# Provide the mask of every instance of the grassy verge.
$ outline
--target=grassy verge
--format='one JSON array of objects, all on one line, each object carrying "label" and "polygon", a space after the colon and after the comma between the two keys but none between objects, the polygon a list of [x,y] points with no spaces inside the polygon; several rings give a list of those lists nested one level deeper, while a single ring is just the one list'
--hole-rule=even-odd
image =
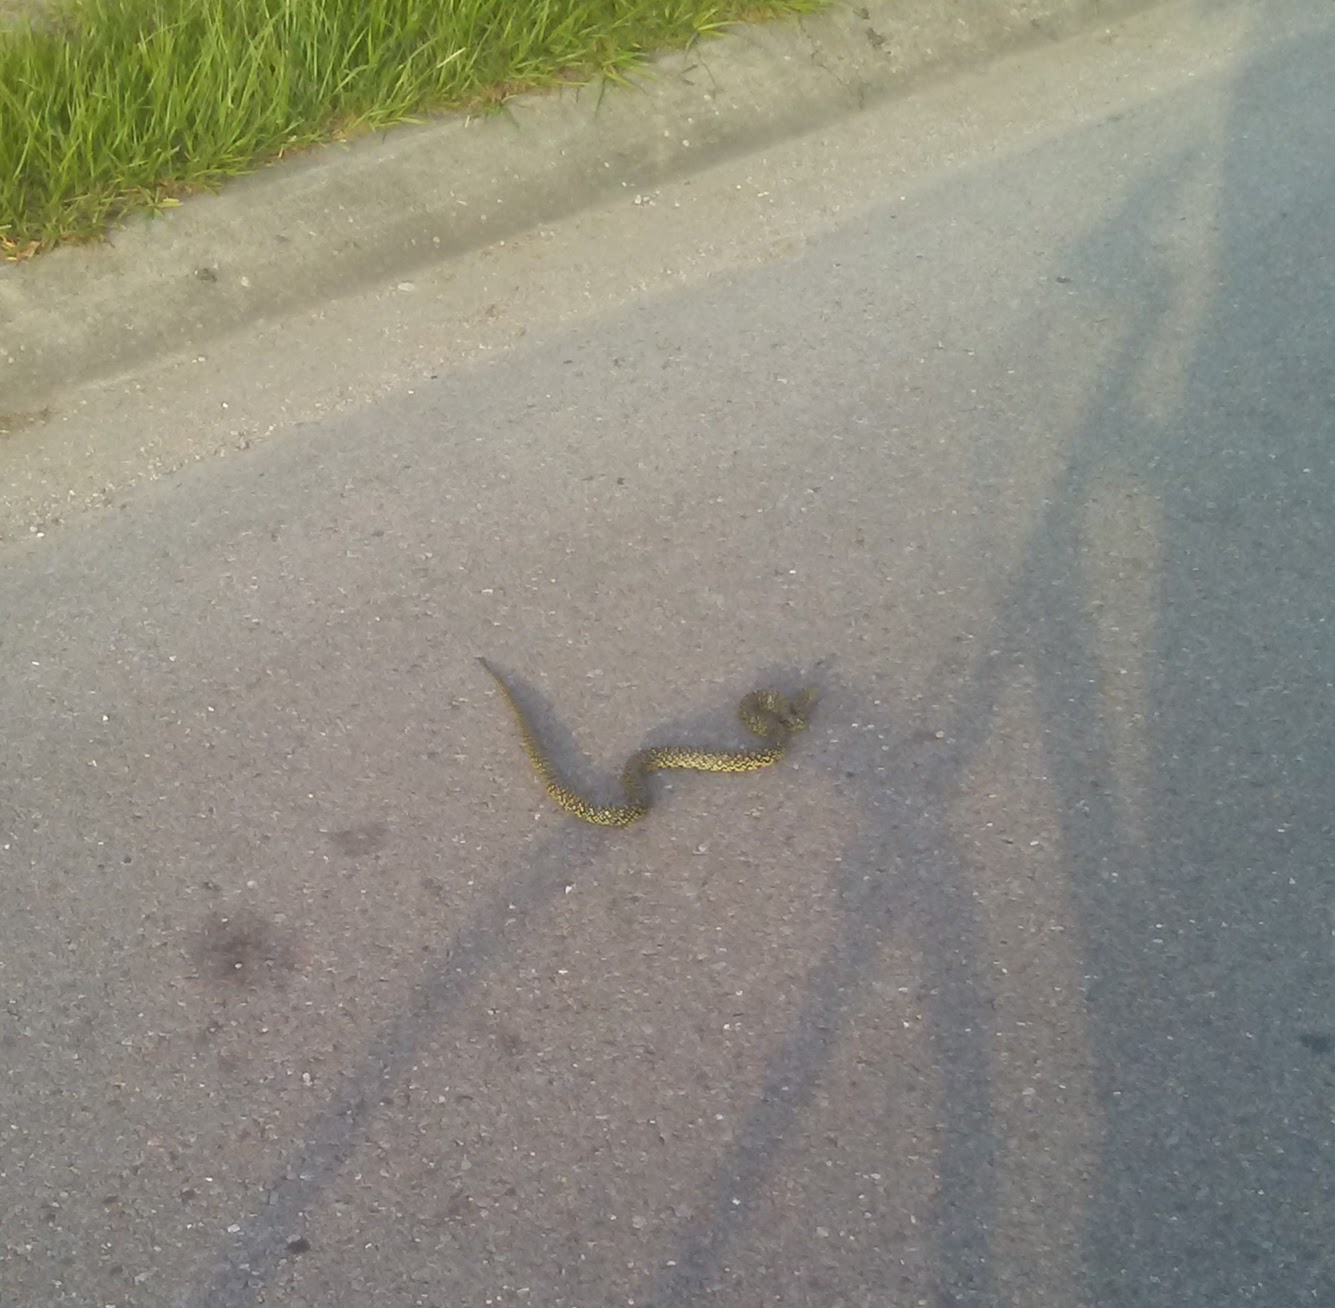
[{"label": "grassy verge", "polygon": [[40,23],[0,32],[0,257],[21,258],[63,241],[92,238],[129,211],[159,208],[190,190],[211,187],[285,151],[445,108],[494,106],[518,90],[603,75],[615,78],[646,53],[685,45],[735,22],[818,10],[824,0],[61,0]]}]

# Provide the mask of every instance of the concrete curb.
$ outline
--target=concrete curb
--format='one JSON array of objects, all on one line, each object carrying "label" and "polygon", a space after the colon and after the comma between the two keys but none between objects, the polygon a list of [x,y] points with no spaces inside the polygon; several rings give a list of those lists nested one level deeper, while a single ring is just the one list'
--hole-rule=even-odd
[{"label": "concrete curb", "polygon": [[0,266],[0,413],[41,408],[65,385],[109,376],[166,352],[197,349],[220,334],[409,274],[415,268],[560,218],[614,193],[637,192],[743,151],[821,126],[923,79],[1150,6],[1155,0],[976,0],[966,6],[938,0],[870,0],[799,22],[748,27],[684,53],[661,57],[636,78],[638,89],[598,86],[512,100],[506,113],[478,120],[457,115],[310,152],[150,220],[136,220],[104,245],[66,248],[29,263]]}]

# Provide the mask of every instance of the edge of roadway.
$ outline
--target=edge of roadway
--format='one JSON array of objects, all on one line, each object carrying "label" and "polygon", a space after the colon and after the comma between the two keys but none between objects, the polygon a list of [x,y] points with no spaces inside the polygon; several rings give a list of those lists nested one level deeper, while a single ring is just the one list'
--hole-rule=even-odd
[{"label": "edge of roadway", "polygon": [[551,222],[616,193],[636,193],[724,159],[820,127],[925,80],[1152,7],[1152,0],[865,0],[803,19],[744,26],[683,52],[658,57],[632,75],[632,87],[594,85],[512,98],[504,112],[476,119],[457,112],[302,153],[151,218],[135,218],[100,244],[64,247],[31,261],[0,265],[0,436],[69,386],[109,377],[164,354],[194,349],[245,324],[289,314]]}]

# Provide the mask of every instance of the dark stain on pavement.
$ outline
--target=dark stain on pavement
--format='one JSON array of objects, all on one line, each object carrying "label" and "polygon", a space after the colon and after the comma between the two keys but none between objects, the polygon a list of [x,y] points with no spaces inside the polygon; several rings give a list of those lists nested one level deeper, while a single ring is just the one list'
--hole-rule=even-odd
[{"label": "dark stain on pavement", "polygon": [[0,438],[13,435],[25,428],[42,425],[50,421],[52,409],[45,407],[39,410],[23,412],[0,412]]},{"label": "dark stain on pavement", "polygon": [[360,858],[369,856],[383,849],[388,842],[389,828],[385,822],[373,822],[328,833],[329,839],[339,853],[349,858]]},{"label": "dark stain on pavement", "polygon": [[295,953],[289,933],[249,908],[229,912],[214,911],[206,918],[195,939],[193,957],[201,977],[217,982],[244,986],[274,980],[279,974],[291,972],[295,965]]}]

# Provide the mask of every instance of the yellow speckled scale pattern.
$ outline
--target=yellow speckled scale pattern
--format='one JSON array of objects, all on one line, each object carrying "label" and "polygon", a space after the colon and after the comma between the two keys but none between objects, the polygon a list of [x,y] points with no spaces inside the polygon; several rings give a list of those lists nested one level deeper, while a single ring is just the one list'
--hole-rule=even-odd
[{"label": "yellow speckled scale pattern", "polygon": [[563,809],[593,824],[610,827],[625,827],[645,816],[652,804],[647,778],[652,772],[670,769],[686,769],[713,772],[740,773],[771,766],[784,755],[791,735],[806,726],[807,716],[816,699],[816,688],[807,689],[791,699],[772,689],[757,690],[744,697],[737,708],[742,724],[766,743],[763,748],[723,751],[673,745],[652,747],[636,752],[627,762],[621,774],[626,803],[606,806],[592,803],[565,784],[537,740],[530,725],[501,674],[483,658],[478,661],[496,681],[517,722],[524,748],[551,798]]}]

